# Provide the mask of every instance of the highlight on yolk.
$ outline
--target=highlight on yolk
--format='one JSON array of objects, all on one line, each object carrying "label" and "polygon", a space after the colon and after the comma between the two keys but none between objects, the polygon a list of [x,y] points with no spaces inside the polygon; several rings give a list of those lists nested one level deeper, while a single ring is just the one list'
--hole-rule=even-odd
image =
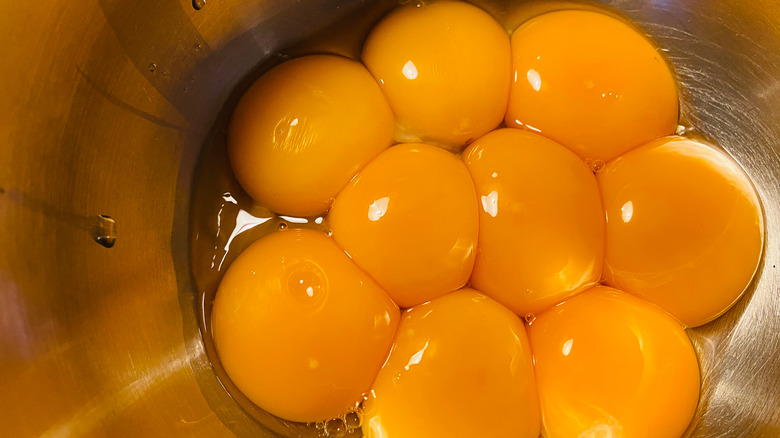
[{"label": "highlight on yolk", "polygon": [[716,318],[734,304],[751,281],[760,260],[763,241],[763,219],[759,199],[748,177],[728,156],[703,143],[680,137],[669,137],[657,140],[634,150],[610,162],[598,177],[607,216],[605,262],[605,280],[609,284],[648,300],[669,312],[686,326],[698,326]]},{"label": "highlight on yolk", "polygon": [[533,353],[541,407],[545,437],[564,437],[679,438],[692,419],[698,402],[699,374],[695,352],[684,330],[673,318],[653,305],[615,289],[600,286],[573,297],[538,316],[530,326],[529,336]]},{"label": "highlight on yolk", "polygon": [[221,364],[236,387],[254,403],[270,413],[291,421],[312,422],[334,418],[357,405],[371,385],[388,354],[399,318],[399,309],[370,278],[357,268],[329,237],[313,230],[289,230],[271,234],[252,244],[230,266],[220,284],[212,310],[213,334]]},{"label": "highlight on yolk", "polygon": [[518,314],[537,313],[598,282],[602,272],[604,237],[604,218],[596,178],[584,161],[562,146],[537,134],[516,129],[500,129],[481,137],[464,151],[463,158],[473,178],[481,206],[477,256],[471,279],[472,286],[502,303]]},{"label": "highlight on yolk", "polygon": [[549,12],[530,20],[518,28],[512,35],[513,78],[506,120],[507,126],[526,126],[566,146],[584,159],[605,161],[642,144],[675,131],[678,119],[678,100],[675,80],[669,67],[652,43],[636,30],[619,20],[597,12],[578,10]]},{"label": "highlight on yolk", "polygon": [[228,130],[228,150],[231,166],[240,184],[252,198],[276,213],[299,216],[312,216],[325,212],[340,189],[370,160],[391,144],[393,133],[393,116],[390,107],[372,76],[360,63],[342,57],[330,55],[313,55],[286,61],[260,77],[244,95],[235,110]]},{"label": "highlight on yolk", "polygon": [[462,289],[403,312],[390,357],[380,372],[365,403],[363,435],[368,438],[506,437],[539,438],[540,417],[533,367],[524,326],[520,319],[495,301],[471,289]]},{"label": "highlight on yolk", "polygon": [[473,266],[477,241],[478,225],[477,200],[473,184],[465,165],[454,155],[438,147],[424,144],[402,144],[391,147],[368,164],[344,189],[337,197],[329,214],[330,225],[334,239],[360,267],[375,279],[399,306],[406,308],[426,301],[461,287],[467,282]]},{"label": "highlight on yolk", "polygon": [[402,141],[425,141],[443,144],[455,149],[498,126],[505,114],[509,90],[510,62],[510,47],[508,34],[487,12],[465,2],[434,2],[429,4],[404,6],[389,13],[370,33],[363,49],[362,59],[379,83],[397,118],[397,140]]}]

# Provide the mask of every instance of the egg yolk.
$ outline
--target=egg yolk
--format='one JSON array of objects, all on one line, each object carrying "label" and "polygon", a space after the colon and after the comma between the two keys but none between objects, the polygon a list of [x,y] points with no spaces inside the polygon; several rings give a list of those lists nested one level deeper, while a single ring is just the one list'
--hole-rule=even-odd
[{"label": "egg yolk", "polygon": [[357,268],[328,236],[312,230],[290,230],[270,234],[251,245],[233,262],[219,285],[212,312],[213,335],[221,363],[236,387],[254,403],[272,414],[293,421],[310,422],[334,418],[358,404],[371,385],[388,354],[400,315],[397,307],[374,281]]},{"label": "egg yolk", "polygon": [[687,326],[701,325],[721,315],[738,299],[749,283],[759,263],[763,241],[763,224],[760,204],[752,184],[740,168],[724,154],[700,142],[680,137],[670,137],[654,141],[609,162],[598,178],[607,215],[605,262],[605,279],[608,284],[634,294],[660,306]]},{"label": "egg yolk", "polygon": [[471,280],[472,286],[502,303],[518,314],[536,313],[597,282],[601,277],[604,240],[604,219],[596,178],[584,161],[562,146],[537,134],[516,129],[500,129],[479,138],[464,152],[463,158],[473,178],[480,201],[478,250]]},{"label": "egg yolk", "polygon": [[507,126],[525,126],[561,143],[583,158],[605,161],[649,141],[674,132],[678,118],[678,102],[675,81],[669,67],[653,45],[642,35],[622,21],[600,13],[580,10],[548,12],[530,20],[518,28],[512,35],[513,78],[506,119]]},{"label": "egg yolk", "polygon": [[540,428],[540,416],[531,357],[524,326],[518,317],[493,300],[471,289],[462,289],[411,309],[403,313],[390,356],[373,385],[365,404],[363,434],[368,438],[505,437],[538,438]]},{"label": "egg yolk", "polygon": [[393,117],[391,109],[375,81],[362,64],[342,57],[329,55],[314,55],[291,60],[283,63],[261,76],[244,95],[235,109],[228,131],[228,155],[236,178],[249,195],[264,206],[278,213],[299,216],[312,216],[325,212],[340,189],[370,160],[391,144],[393,133]]},{"label": "egg yolk", "polygon": [[424,144],[402,144],[391,147],[368,164],[344,189],[337,197],[329,214],[330,225],[334,239],[353,259],[357,264],[377,281],[400,307],[410,307],[461,287],[467,282],[474,263],[478,229],[477,199],[473,184],[465,165],[454,155],[438,147]]},{"label": "egg yolk", "polygon": [[396,116],[399,141],[425,141],[458,147],[498,126],[505,114],[509,90],[510,60],[510,47],[508,34],[489,14],[474,6],[463,2],[436,2],[428,4],[404,6],[393,11],[371,31],[364,46],[362,57],[365,64],[378,81]]},{"label": "egg yolk", "polygon": [[675,320],[656,307],[630,295],[610,288],[601,286],[591,289],[560,304],[538,316],[529,327],[529,336],[533,353],[542,413],[544,436],[592,438],[609,437],[634,438],[680,438],[691,420],[697,405],[699,389],[699,373],[695,352],[685,332]]}]

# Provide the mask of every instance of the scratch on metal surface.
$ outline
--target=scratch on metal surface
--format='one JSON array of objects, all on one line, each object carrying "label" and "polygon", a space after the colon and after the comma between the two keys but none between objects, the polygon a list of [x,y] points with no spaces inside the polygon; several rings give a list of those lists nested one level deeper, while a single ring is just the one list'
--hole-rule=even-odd
[{"label": "scratch on metal surface", "polygon": [[76,68],[80,74],[90,86],[94,89],[104,98],[110,103],[137,116],[160,126],[177,130],[184,131],[186,128],[172,123],[134,107],[119,99],[114,96],[98,84],[90,77],[77,65]]},{"label": "scratch on metal surface", "polygon": [[84,405],[71,417],[51,427],[41,435],[41,438],[64,438],[75,436],[87,435],[105,418],[126,409],[144,397],[150,392],[156,389],[170,377],[183,368],[189,366],[189,359],[183,345],[163,358],[157,365],[150,368],[145,374],[113,393],[96,397]]}]

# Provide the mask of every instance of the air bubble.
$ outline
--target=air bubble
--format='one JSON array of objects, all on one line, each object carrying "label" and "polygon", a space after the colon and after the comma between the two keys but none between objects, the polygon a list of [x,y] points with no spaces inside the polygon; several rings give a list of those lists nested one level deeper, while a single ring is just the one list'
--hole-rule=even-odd
[{"label": "air bubble", "polygon": [[602,160],[594,160],[589,158],[585,160],[586,163],[594,173],[598,173],[602,171],[605,167],[605,162]]},{"label": "air bubble", "polygon": [[524,319],[528,325],[530,325],[534,322],[536,318],[534,314],[530,313],[527,313],[524,318]]},{"label": "air bubble", "polygon": [[149,70],[150,72],[154,72],[155,71],[157,67],[155,63],[150,63],[149,66]]},{"label": "air bubble", "polygon": [[343,419],[337,418],[328,421],[325,425],[325,434],[329,437],[336,438],[340,438],[345,436],[347,432],[347,427]]},{"label": "air bubble", "polygon": [[362,425],[363,421],[362,413],[359,411],[353,411],[345,414],[345,423],[348,430],[350,431],[359,429]]},{"label": "air bubble", "polygon": [[196,10],[201,10],[206,4],[206,0],[192,0],[192,7]]},{"label": "air bubble", "polygon": [[675,131],[675,134],[678,135],[682,136],[687,134],[688,132],[688,128],[682,125],[678,125]]},{"label": "air bubble", "polygon": [[287,222],[281,221],[277,226],[279,230],[285,230],[288,226]]}]

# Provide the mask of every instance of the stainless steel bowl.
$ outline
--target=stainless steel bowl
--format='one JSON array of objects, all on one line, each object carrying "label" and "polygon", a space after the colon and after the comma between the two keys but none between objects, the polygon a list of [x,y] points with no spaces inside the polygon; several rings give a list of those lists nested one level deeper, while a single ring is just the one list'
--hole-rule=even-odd
[{"label": "stainless steel bowl", "polygon": [[[0,271],[0,437],[126,436],[296,436],[307,432],[259,412],[244,410],[224,391],[207,357],[198,324],[199,294],[190,275],[189,219],[193,178],[199,153],[221,111],[230,105],[260,63],[287,46],[328,50],[325,32],[355,54],[366,30],[393,2],[364,0],[238,1],[234,0],[102,0],[75,2],[18,2],[0,1],[0,103]],[[616,8],[643,26],[668,52],[685,90],[683,113],[686,123],[730,152],[752,177],[763,199],[766,218],[765,256],[756,280],[739,304],[723,317],[690,333],[699,353],[704,378],[700,406],[688,434],[695,437],[780,437],[780,286],[777,266],[780,246],[780,4],[772,0],[611,0],[602,2]],[[512,0],[475,0],[507,25],[513,24]]]}]

